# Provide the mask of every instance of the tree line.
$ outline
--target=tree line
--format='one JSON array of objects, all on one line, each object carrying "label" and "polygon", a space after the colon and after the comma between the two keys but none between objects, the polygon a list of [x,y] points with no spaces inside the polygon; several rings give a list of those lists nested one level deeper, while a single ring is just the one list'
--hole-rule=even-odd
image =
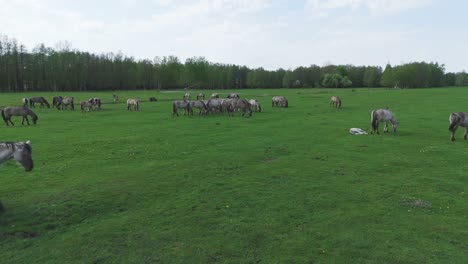
[{"label": "tree line", "polygon": [[468,86],[468,76],[466,72],[446,73],[443,65],[436,63],[417,62],[394,66],[388,65],[383,69],[378,66],[335,65],[300,67],[293,69],[280,69],[272,71],[261,68],[252,69],[244,66],[208,62],[204,57],[193,57],[181,62],[177,56],[157,57],[153,59],[138,60],[120,53],[95,54],[72,49],[70,43],[59,43],[55,48],[47,47],[43,44],[38,45],[30,51],[23,45],[5,36],[0,36],[0,92],[48,91],[124,90],[141,89],[176,89],[185,88],[208,89],[274,88],[327,87],[336,88],[359,87],[387,87],[416,88],[450,86]]}]

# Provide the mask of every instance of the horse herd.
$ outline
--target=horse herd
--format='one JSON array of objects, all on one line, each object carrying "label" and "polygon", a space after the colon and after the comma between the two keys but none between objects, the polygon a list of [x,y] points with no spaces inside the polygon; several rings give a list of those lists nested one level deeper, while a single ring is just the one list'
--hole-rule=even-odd
[{"label": "horse herd", "polygon": [[[261,112],[262,110],[260,103],[255,99],[250,99],[240,98],[239,94],[233,93],[228,94],[227,98],[220,98],[219,93],[213,93],[209,99],[205,101],[205,94],[201,93],[197,93],[196,100],[191,101],[191,93],[185,93],[182,99],[173,101],[173,116],[179,116],[178,112],[179,108],[184,110],[184,115],[193,115],[193,109],[195,108],[199,110],[198,115],[205,115],[219,113],[226,113],[230,116],[233,116],[236,111],[241,112],[243,117],[247,114],[250,118],[253,112]],[[272,99],[272,107],[288,107],[288,100],[283,96],[274,96]]]},{"label": "horse herd", "polygon": [[[238,93],[231,93],[225,98],[220,98],[219,93],[213,93],[209,99],[205,101],[205,95],[202,93],[198,93],[195,100],[191,101],[191,93],[185,93],[182,99],[173,101],[172,106],[172,116],[179,116],[178,110],[183,109],[185,115],[193,115],[193,108],[199,109],[199,115],[205,115],[219,113],[227,113],[230,117],[237,111],[241,112],[244,117],[247,113],[250,117],[253,112],[261,112],[262,109],[259,102],[255,99],[248,100],[240,97]],[[30,142],[0,142],[0,165],[11,159],[15,159],[23,166],[26,171],[31,171],[33,167],[33,163],[31,155],[32,150]],[[34,108],[37,103],[42,107],[46,107],[50,108],[50,105],[44,97],[22,98],[23,106],[17,107],[14,106],[1,109],[0,113],[6,125],[14,125],[11,119],[12,116],[22,116],[22,125],[25,120],[29,126],[28,116],[31,117],[33,124],[37,123],[38,117],[29,107]],[[393,112],[387,108],[383,109],[379,109],[371,111],[371,123],[370,134],[379,134],[379,123],[385,122],[384,133],[388,133],[388,123],[392,124],[394,134],[398,127],[399,123],[395,118]],[[458,127],[465,127],[464,139],[466,140],[468,136],[468,112],[456,112],[449,115],[449,130],[451,133],[450,140],[455,142],[455,132]],[[59,110],[74,109],[74,97],[67,97],[55,96],[52,100],[52,106]],[[81,111],[88,111],[101,109],[101,99],[96,97],[80,102]],[[272,99],[272,107],[280,107],[285,108],[289,107],[287,98],[283,96],[274,96]],[[127,110],[139,111],[140,100],[131,98],[127,100]],[[342,104],[341,98],[337,96],[331,96],[329,105],[332,107],[341,108]],[[113,93],[112,100],[114,103],[118,101],[118,96]],[[153,102],[158,101],[153,96],[148,101]]]}]

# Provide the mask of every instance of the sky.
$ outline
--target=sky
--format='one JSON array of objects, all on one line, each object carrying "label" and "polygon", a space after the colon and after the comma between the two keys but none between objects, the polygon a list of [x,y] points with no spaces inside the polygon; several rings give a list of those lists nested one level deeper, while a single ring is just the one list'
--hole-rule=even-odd
[{"label": "sky", "polygon": [[444,63],[447,71],[456,72],[468,69],[468,34],[466,30],[468,1],[454,0],[292,0],[123,0],[0,0],[0,34],[16,39],[30,50],[40,43],[56,48],[57,43],[66,41],[71,43],[72,48],[95,53],[118,52],[140,59],[152,59],[156,57],[175,55],[183,61],[188,57],[201,56],[212,62],[244,65],[254,68],[261,67],[271,70],[280,68],[287,69],[314,64],[321,66],[331,64],[376,65],[384,67],[388,63],[393,65],[419,61]]}]

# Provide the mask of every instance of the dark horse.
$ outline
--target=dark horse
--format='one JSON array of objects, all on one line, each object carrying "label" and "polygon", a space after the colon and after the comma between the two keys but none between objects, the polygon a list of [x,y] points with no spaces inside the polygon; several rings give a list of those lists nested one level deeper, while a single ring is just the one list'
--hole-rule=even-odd
[{"label": "dark horse", "polygon": [[13,122],[11,121],[11,117],[14,116],[22,116],[22,124],[24,124],[24,120],[26,120],[28,125],[30,124],[28,119],[27,116],[31,116],[33,124],[36,124],[38,119],[37,115],[30,109],[26,107],[7,107],[1,110],[1,115],[4,121],[7,126],[9,125],[8,121],[9,122],[14,126]]},{"label": "dark horse", "polygon": [[35,103],[40,103],[40,106],[43,107],[44,105],[48,107],[46,108],[50,108],[50,105],[44,97],[31,97],[29,100],[30,107],[35,107]]},{"label": "dark horse", "polygon": [[33,168],[32,151],[30,141],[26,142],[0,142],[0,166],[7,162],[7,161],[11,159],[15,159],[18,163],[22,165],[26,172],[30,172]]},{"label": "dark horse", "polygon": [[63,98],[62,96],[54,96],[53,99],[53,107],[55,107],[59,110],[60,110],[60,106],[62,102]]}]

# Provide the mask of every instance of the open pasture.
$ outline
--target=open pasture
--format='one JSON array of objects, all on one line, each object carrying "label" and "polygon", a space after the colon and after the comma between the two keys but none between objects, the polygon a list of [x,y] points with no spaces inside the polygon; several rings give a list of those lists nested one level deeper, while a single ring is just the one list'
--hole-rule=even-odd
[{"label": "open pasture", "polygon": [[[242,98],[257,98],[263,110],[249,118],[221,115],[172,117],[172,100],[181,99],[185,92],[129,91],[117,92],[120,102],[112,105],[112,92],[1,94],[0,106],[21,105],[22,97],[43,96],[51,102],[53,95],[75,96],[75,111],[58,111],[52,108],[33,108],[39,117],[37,126],[22,126],[16,117],[15,127],[0,126],[1,141],[31,141],[35,168],[29,174],[11,161],[0,170],[0,198],[7,211],[0,216],[0,263],[338,263],[466,263],[468,256],[468,221],[467,172],[468,142],[463,141],[463,130],[459,128],[455,143],[449,142],[448,119],[450,112],[468,111],[468,89],[462,88],[411,90],[357,89],[315,89],[237,90]],[[389,106],[400,123],[397,133],[355,136],[348,133],[349,128],[356,127],[369,131],[371,110]],[[77,102],[98,96],[103,100],[102,110],[82,113]],[[275,95],[285,95],[289,101],[289,108],[271,108],[271,97]],[[126,111],[126,98],[142,98],[139,112]],[[329,107],[329,98],[336,94],[343,100],[342,109]],[[148,102],[149,96],[155,96],[159,102]],[[221,98],[233,91],[221,91]],[[204,91],[208,97],[214,91]],[[191,91],[194,99],[198,91]]]}]

